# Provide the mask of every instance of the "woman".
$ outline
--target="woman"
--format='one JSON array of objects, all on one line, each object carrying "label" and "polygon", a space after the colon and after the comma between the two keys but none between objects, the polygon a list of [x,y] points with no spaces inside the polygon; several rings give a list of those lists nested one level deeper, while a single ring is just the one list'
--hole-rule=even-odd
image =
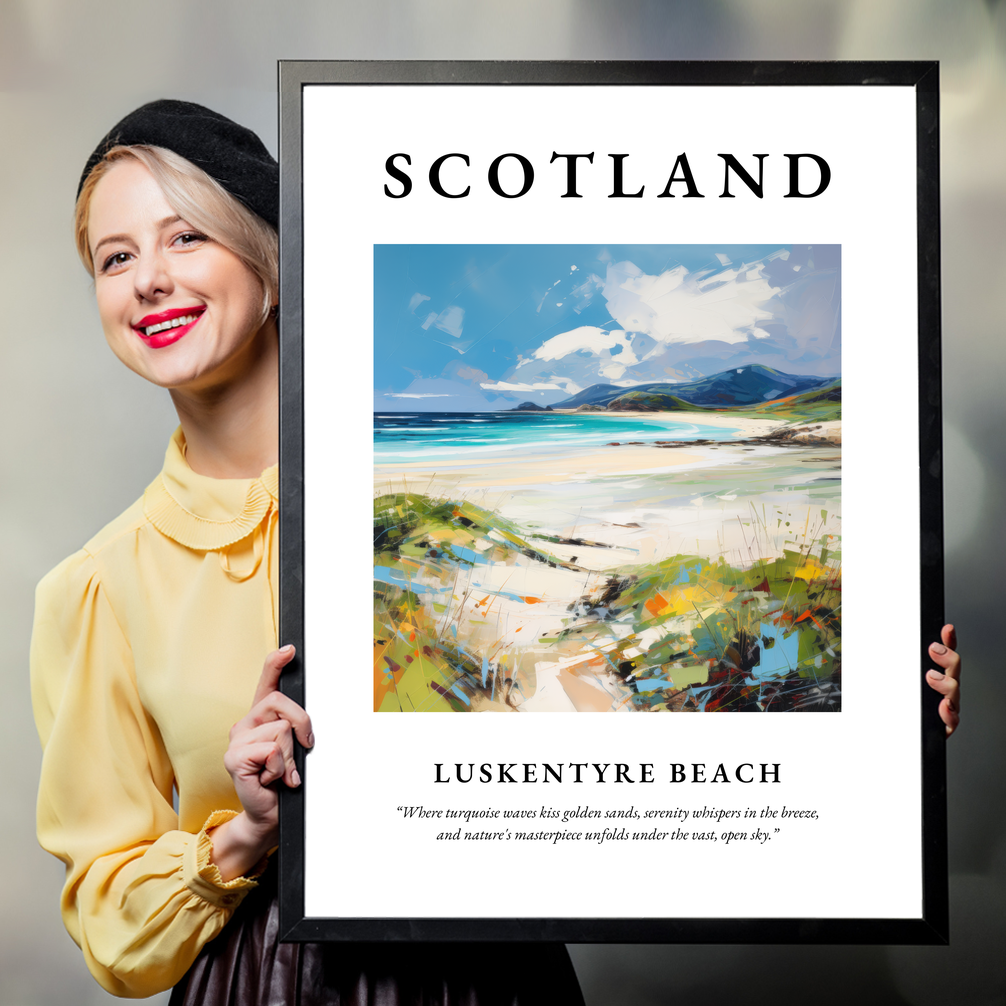
[{"label": "woman", "polygon": [[118,996],[147,996],[176,985],[172,1003],[343,1003],[379,999],[383,1003],[583,1003],[567,953],[559,946],[279,945],[270,853],[277,843],[277,785],[300,785],[293,759],[294,737],[307,748],[314,742],[307,713],[277,690],[279,675],[294,654],[291,646],[276,650],[278,388],[277,271],[278,172],[276,164],[254,133],[198,105],[161,100],[140,108],[113,127],[87,163],[77,196],[77,250],[92,275],[106,341],[120,360],[139,375],[169,391],[181,422],[169,445],[163,470],[138,501],[39,584],[32,647],[32,696],[44,753],[38,808],[39,842],[66,864],[62,916],[97,981]]}]

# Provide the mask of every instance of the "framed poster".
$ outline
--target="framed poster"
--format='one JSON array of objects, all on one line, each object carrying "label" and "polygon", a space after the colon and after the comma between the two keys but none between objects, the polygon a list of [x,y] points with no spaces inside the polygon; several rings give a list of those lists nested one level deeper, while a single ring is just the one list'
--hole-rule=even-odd
[{"label": "framed poster", "polygon": [[927,646],[942,626],[937,75],[935,64],[320,63],[281,63],[282,639],[298,644],[298,660],[284,687],[311,712],[318,746],[301,763],[304,789],[282,795],[281,919],[288,939],[838,942],[944,942],[947,932],[943,729],[924,677]]}]

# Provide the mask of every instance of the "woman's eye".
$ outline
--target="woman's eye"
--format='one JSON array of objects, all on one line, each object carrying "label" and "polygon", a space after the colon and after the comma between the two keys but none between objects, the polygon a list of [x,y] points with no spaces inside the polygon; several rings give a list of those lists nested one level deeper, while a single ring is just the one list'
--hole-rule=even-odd
[{"label": "woman's eye", "polygon": [[185,232],[177,236],[174,240],[175,244],[182,247],[188,247],[205,242],[207,240],[206,236],[198,232],[191,231]]},{"label": "woman's eye", "polygon": [[102,268],[102,272],[106,272],[113,271],[122,265],[128,262],[130,257],[129,253],[125,252],[119,252],[111,255],[105,259]]}]

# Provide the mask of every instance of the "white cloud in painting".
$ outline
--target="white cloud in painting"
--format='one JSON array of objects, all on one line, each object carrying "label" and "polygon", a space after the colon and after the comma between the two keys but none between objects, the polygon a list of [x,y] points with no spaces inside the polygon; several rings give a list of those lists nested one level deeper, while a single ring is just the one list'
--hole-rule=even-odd
[{"label": "white cloud in painting", "polygon": [[479,386],[484,390],[511,391],[556,390],[562,390],[559,385],[552,383],[542,383],[526,384],[500,381],[492,383],[483,383]]},{"label": "white cloud in painting", "polygon": [[428,296],[417,292],[410,298],[409,307],[410,312],[415,313],[416,308],[425,301],[432,299]]},{"label": "white cloud in painting", "polygon": [[[787,299],[793,291],[769,280],[771,260],[787,256],[782,249],[757,262],[736,263],[717,261],[716,268],[691,271],[681,265],[650,275],[630,261],[608,261],[603,278],[595,273],[584,277],[569,295],[568,305],[577,309],[603,297],[612,321],[607,325],[582,325],[550,337],[529,353],[519,355],[517,364],[499,379],[505,382],[521,381],[529,387],[542,382],[576,385],[585,388],[598,382],[627,387],[646,381],[676,382],[713,372],[738,355],[747,364],[753,352],[759,361],[775,352],[778,358],[794,340],[795,306]],[[801,299],[811,306],[832,304],[829,289]],[[702,362],[698,368],[687,364],[695,353]],[[782,360],[772,357],[768,365],[778,365]],[[784,349],[773,349],[778,341]]]},{"label": "white cloud in painting", "polygon": [[452,305],[438,314],[430,312],[422,325],[423,330],[428,330],[432,325],[455,338],[460,338],[463,329],[464,309],[456,305]]},{"label": "white cloud in painting", "polygon": [[481,389],[505,392],[524,392],[554,390],[563,391],[567,394],[572,395],[578,393],[582,388],[574,382],[559,378],[546,382],[525,383],[500,381],[480,384]]},{"label": "white cloud in painting", "polygon": [[597,376],[613,381],[620,379],[629,367],[640,362],[633,349],[630,334],[623,330],[608,330],[594,326],[581,326],[568,332],[552,337],[535,350],[530,358],[522,359],[517,369],[530,363],[534,360],[549,361],[563,360],[573,354],[588,354],[597,359]]},{"label": "white cloud in painting", "polygon": [[[755,334],[759,322],[773,320],[774,314],[764,306],[781,291],[765,278],[763,263],[715,272],[691,272],[681,265],[655,276],[646,274],[632,262],[618,262],[608,266],[603,292],[610,313],[623,329],[651,336],[662,347],[673,344],[713,341],[735,344],[765,335]],[[649,355],[659,351],[654,346]]]},{"label": "white cloud in painting", "polygon": [[574,329],[550,338],[534,351],[531,358],[522,361],[518,366],[522,366],[534,359],[546,361],[562,359],[572,353],[583,352],[597,354],[610,350],[613,345],[620,344],[625,346],[626,332],[617,330],[611,331],[595,326],[580,326]]},{"label": "white cloud in painting", "polygon": [[[594,318],[606,303],[611,321],[573,327],[521,348],[515,365],[494,380],[532,385],[540,383],[573,384],[586,388],[599,383],[628,387],[646,382],[674,383],[757,362],[793,374],[834,375],[840,350],[840,327],[838,319],[839,269],[836,251],[816,270],[808,259],[800,274],[779,267],[792,256],[788,249],[777,249],[758,261],[711,261],[711,267],[691,272],[680,266],[649,275],[630,261],[615,261],[609,256],[602,275],[579,273],[565,303],[568,311],[593,302]],[[556,392],[534,392],[535,401]]]}]

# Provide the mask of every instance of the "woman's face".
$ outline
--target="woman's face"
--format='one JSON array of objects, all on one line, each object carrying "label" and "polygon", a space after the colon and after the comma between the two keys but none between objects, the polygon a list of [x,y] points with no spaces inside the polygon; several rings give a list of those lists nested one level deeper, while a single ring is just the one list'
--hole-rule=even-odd
[{"label": "woman's face", "polygon": [[262,287],[258,278],[236,254],[192,228],[173,211],[155,179],[144,165],[128,157],[113,164],[95,186],[89,210],[88,239],[94,263],[97,303],[107,341],[120,360],[137,374],[162,387],[199,392],[237,380],[256,357],[256,335],[261,332]]}]

